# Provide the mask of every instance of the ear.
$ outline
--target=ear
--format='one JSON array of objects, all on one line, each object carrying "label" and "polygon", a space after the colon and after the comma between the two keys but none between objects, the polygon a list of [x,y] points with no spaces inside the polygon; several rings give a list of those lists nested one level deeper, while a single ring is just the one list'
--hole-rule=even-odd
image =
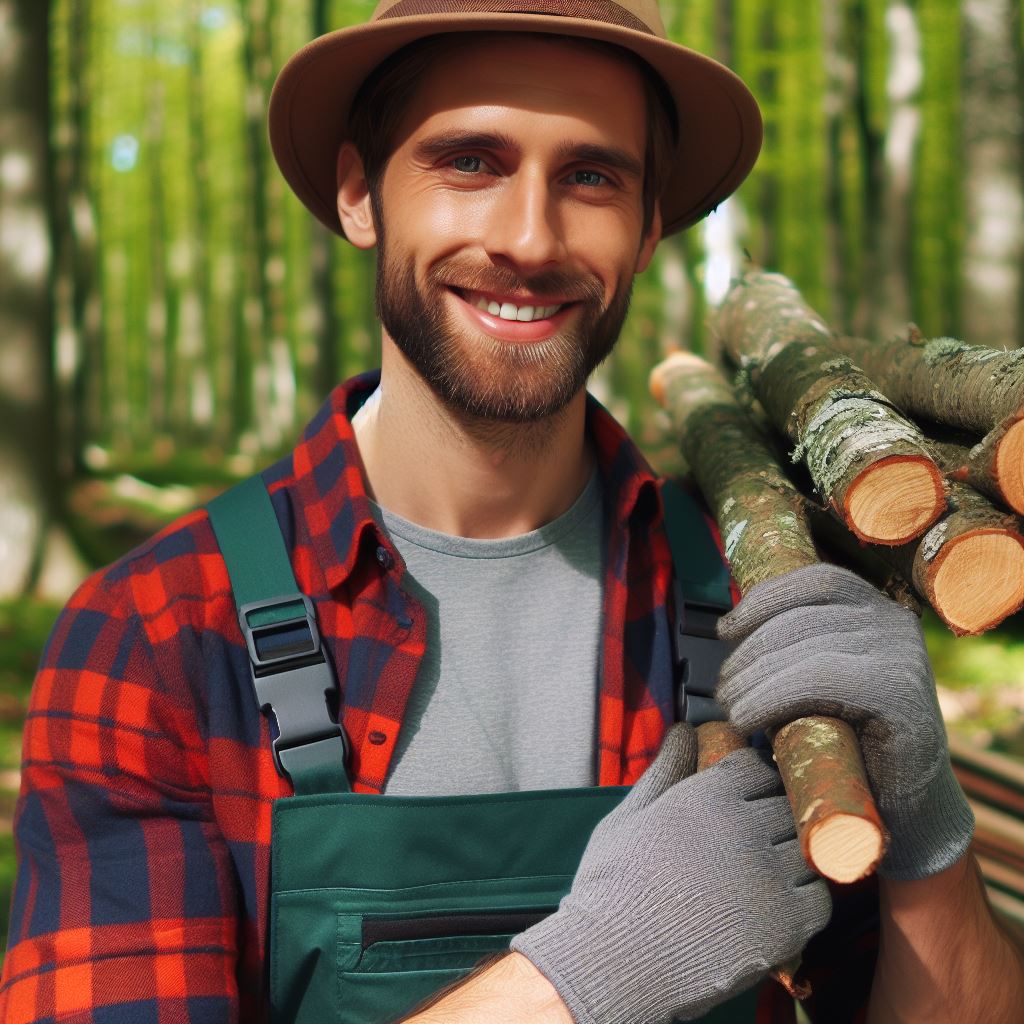
[{"label": "ear", "polygon": [[370,249],[377,243],[377,236],[373,219],[370,195],[361,157],[352,142],[346,141],[340,147],[337,160],[337,207],[341,225],[347,239],[359,249]]},{"label": "ear", "polygon": [[662,220],[660,210],[660,204],[656,202],[654,208],[651,224],[647,234],[642,242],[637,261],[636,273],[641,273],[646,270],[652,258],[656,248],[661,238]]}]

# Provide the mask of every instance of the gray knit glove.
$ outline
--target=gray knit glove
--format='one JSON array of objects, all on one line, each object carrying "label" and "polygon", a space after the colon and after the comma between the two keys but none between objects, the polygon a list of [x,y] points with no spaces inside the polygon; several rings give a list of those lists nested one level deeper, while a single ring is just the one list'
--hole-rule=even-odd
[{"label": "gray knit glove", "polygon": [[739,731],[748,734],[813,713],[846,719],[859,735],[868,777],[880,812],[891,834],[891,845],[880,867],[882,875],[899,879],[919,879],[938,873],[956,862],[966,851],[973,833],[974,817],[951,769],[946,736],[920,624],[913,613],[889,599],[860,577],[833,564],[807,566],[752,588],[735,609],[719,621],[719,636],[740,645],[723,664],[715,697]]},{"label": "gray knit glove", "polygon": [[778,775],[763,754],[749,748],[734,753],[706,771],[695,775],[696,743],[692,726],[678,725],[669,731],[658,757],[619,806],[600,823],[590,839],[570,891],[557,912],[513,939],[512,948],[527,956],[552,983],[578,1024],[662,1024],[675,1019],[692,1019],[754,983],[770,969],[796,954],[828,921],[832,905],[826,885],[808,870],[799,852],[792,815]]}]

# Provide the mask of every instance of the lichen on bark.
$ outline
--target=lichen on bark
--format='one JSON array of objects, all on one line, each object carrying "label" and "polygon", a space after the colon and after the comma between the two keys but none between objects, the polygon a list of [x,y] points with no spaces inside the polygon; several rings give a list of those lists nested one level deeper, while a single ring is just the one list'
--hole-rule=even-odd
[{"label": "lichen on bark", "polygon": [[914,533],[876,536],[850,515],[850,489],[878,464],[911,461],[925,468],[905,498],[909,507],[928,509],[924,522],[910,524],[907,529],[918,532],[942,512],[941,473],[930,458],[919,427],[905,417],[847,355],[838,355],[830,343],[834,333],[802,299],[795,287],[782,275],[752,272],[736,281],[711,323],[729,357],[739,366],[774,426],[794,443],[793,458],[805,461],[819,496],[839,511],[858,535],[868,540],[903,541]]}]

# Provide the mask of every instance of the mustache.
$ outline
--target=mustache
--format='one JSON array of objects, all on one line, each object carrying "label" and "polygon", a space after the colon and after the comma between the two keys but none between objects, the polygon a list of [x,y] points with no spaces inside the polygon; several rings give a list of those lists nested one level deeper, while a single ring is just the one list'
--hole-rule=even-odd
[{"label": "mustache", "polygon": [[506,267],[474,263],[458,258],[449,258],[436,263],[428,274],[429,283],[434,286],[455,288],[467,291],[487,291],[501,293],[530,292],[545,295],[556,295],[568,301],[603,305],[604,292],[600,282],[594,277],[573,275],[562,272],[552,271],[530,276],[521,275]]}]

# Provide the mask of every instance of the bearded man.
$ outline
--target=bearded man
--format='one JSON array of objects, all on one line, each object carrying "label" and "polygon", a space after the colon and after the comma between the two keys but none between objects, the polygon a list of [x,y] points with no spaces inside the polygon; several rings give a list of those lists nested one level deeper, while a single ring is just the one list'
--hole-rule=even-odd
[{"label": "bearded man", "polygon": [[833,962],[809,1009],[819,1020],[920,1021],[1011,1021],[1024,1001],[1022,958],[992,917],[969,853],[973,818],[953,777],[920,630],[914,618],[844,570],[822,565],[757,587],[719,625],[737,648],[723,667],[718,698],[748,736],[797,713],[836,712],[854,723],[892,843],[879,872],[881,951],[873,967],[869,936],[804,864],[777,773],[764,752],[749,746],[696,775],[693,729],[676,717],[670,633],[673,562],[665,530],[660,483],[621,429],[584,391],[588,376],[617,343],[632,285],[665,234],[693,224],[738,186],[757,156],[761,120],[747,88],[718,63],[667,41],[653,1],[549,0],[510,5],[499,0],[384,0],[369,24],[322,37],[290,61],[272,99],[271,136],[284,175],[312,212],[356,247],[377,248],[382,370],[338,386],[293,453],[240,491],[188,516],[83,585],[58,621],[33,693],[17,822],[20,863],[2,997],[5,1021],[308,1021],[587,1022],[793,1020],[792,1002],[765,976],[820,934]]}]

